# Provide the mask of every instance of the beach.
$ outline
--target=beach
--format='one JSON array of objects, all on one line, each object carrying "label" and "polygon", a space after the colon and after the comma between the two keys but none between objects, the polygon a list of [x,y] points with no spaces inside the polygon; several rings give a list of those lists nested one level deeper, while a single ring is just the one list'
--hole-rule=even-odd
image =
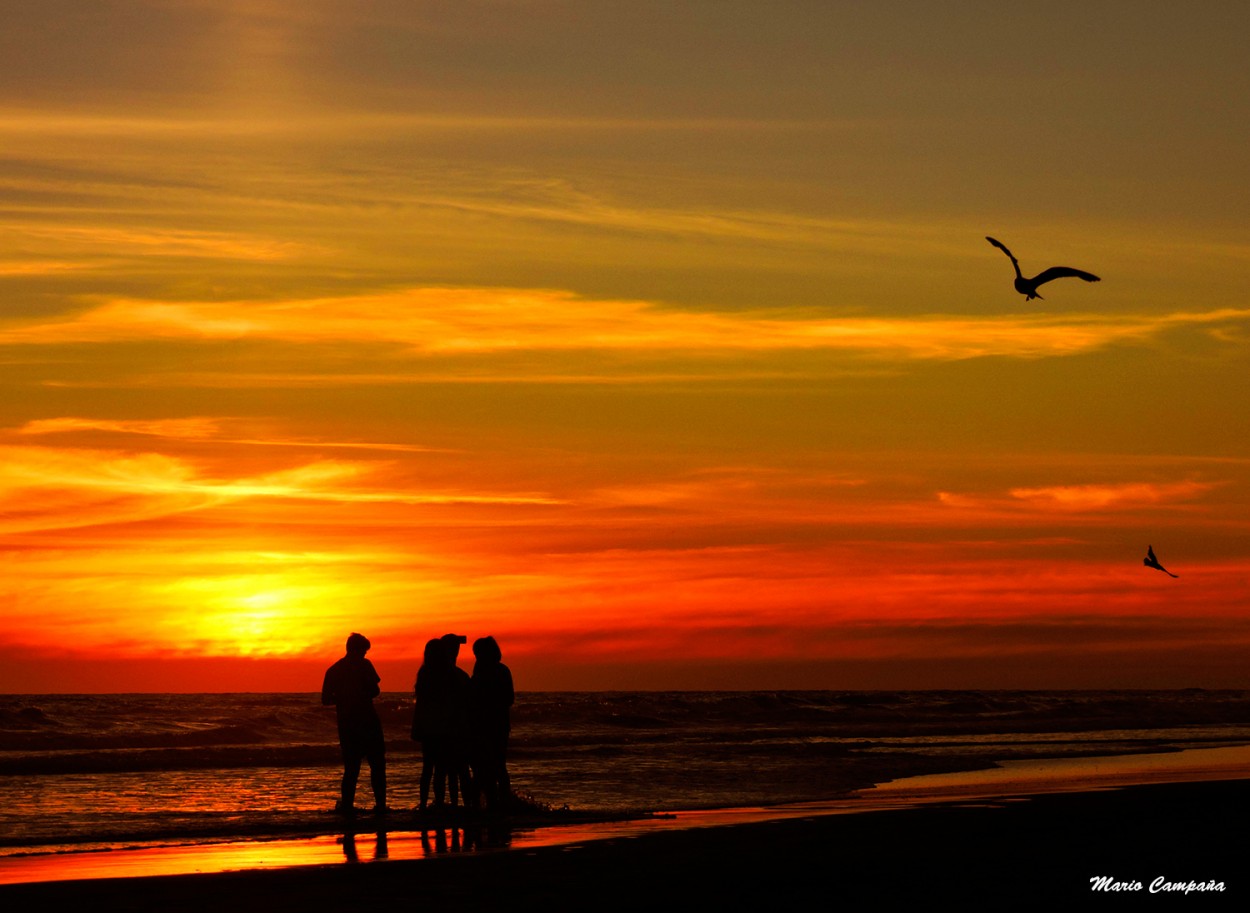
[{"label": "beach", "polygon": [[[6,904],[86,907],[95,910],[233,910],[240,913],[275,909],[326,911],[394,904],[461,909],[611,909],[637,905],[668,910],[686,904],[735,908],[803,900],[830,906],[851,901],[953,901],[972,909],[1026,900],[1051,902],[1166,892],[1227,898],[1245,896],[1247,866],[1241,841],[1234,839],[1250,808],[1250,780],[1150,785],[1038,796],[1026,799],[968,802],[685,830],[527,850],[444,855],[424,860],[311,866],[262,871],[13,885],[0,890]],[[1119,889],[1093,887],[1097,878],[1109,878]]]},{"label": "beach", "polygon": [[[791,692],[526,694],[514,738],[514,783],[537,800],[504,822],[415,814],[419,756],[400,739],[388,746],[392,813],[346,821],[330,812],[338,780],[331,721],[308,694],[17,696],[4,703],[0,825],[0,900],[7,904],[83,905],[95,910],[335,910],[387,903],[446,904],[449,909],[572,909],[709,904],[731,907],[827,897],[827,902],[948,899],[973,909],[1021,899],[1150,894],[1154,882],[1227,897],[1245,890],[1239,842],[1227,839],[1250,812],[1250,693],[1178,692]],[[404,697],[381,701],[388,731],[399,731],[412,710]]]},{"label": "beach", "polygon": [[[43,866],[46,880],[0,887],[0,897],[11,903],[82,904],[98,910],[266,910],[272,908],[324,911],[387,903],[445,904],[454,909],[583,909],[589,907],[774,904],[808,897],[840,902],[949,900],[973,908],[1031,898],[1049,901],[1155,894],[1244,896],[1247,867],[1236,833],[1250,811],[1250,749],[1240,746],[1143,755],[1008,763],[988,769],[899,779],[834,800],[780,806],[705,810],[616,819],[514,821],[511,826],[447,822],[419,830],[410,816],[394,815],[380,828],[363,819],[352,829],[310,838],[204,846],[189,864],[185,846],[5,859],[0,878],[25,865]],[[108,859],[119,877],[100,878]],[[146,875],[142,872],[178,871],[184,874]]]}]

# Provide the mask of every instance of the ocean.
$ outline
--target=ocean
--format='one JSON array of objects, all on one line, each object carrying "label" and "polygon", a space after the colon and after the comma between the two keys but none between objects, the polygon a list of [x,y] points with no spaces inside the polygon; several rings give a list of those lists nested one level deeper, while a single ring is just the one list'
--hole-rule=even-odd
[{"label": "ocean", "polygon": [[[514,711],[509,763],[514,788],[541,806],[572,811],[622,813],[761,805],[825,799],[900,777],[987,767],[998,761],[1169,751],[1250,743],[1250,691],[1173,691],[672,692],[520,693]],[[327,819],[336,800],[340,770],[333,708],[322,707],[317,694],[0,695],[0,855],[203,842],[300,831]],[[387,693],[376,701],[388,737],[388,804],[400,814],[417,806],[420,748],[407,737],[414,704],[410,694]],[[372,804],[363,770],[357,804]]]}]

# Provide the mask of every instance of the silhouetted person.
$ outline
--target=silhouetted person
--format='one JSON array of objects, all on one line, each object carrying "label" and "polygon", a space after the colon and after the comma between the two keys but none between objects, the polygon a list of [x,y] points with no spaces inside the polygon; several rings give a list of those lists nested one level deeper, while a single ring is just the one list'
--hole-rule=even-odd
[{"label": "silhouetted person", "polygon": [[380,679],[372,663],[364,657],[370,646],[369,640],[359,633],[352,633],[346,641],[346,655],[331,666],[324,676],[321,700],[323,704],[336,706],[337,725],[344,767],[340,799],[335,809],[346,816],[354,813],[354,798],[362,760],[368,760],[376,814],[386,811],[385,743],[381,723],[373,706],[373,700],[380,692]]},{"label": "silhouetted person", "polygon": [[460,643],[466,642],[465,636],[450,634],[426,643],[423,664],[418,673],[415,688],[416,700],[412,736],[422,743],[423,755],[420,802],[420,810],[428,808],[431,783],[433,787],[435,808],[445,806],[449,788],[451,805],[456,806],[458,794],[469,806],[471,785],[468,769],[466,735],[470,683],[468,675],[455,665]]},{"label": "silhouetted person", "polygon": [[420,784],[420,810],[424,811],[428,806],[430,787],[436,776],[441,785],[436,796],[436,804],[443,805],[446,776],[447,743],[450,737],[453,703],[450,697],[450,680],[442,641],[437,638],[428,641],[425,647],[423,663],[417,674],[415,685],[415,706],[411,737],[422,745],[422,766]]},{"label": "silhouetted person", "polygon": [[1078,269],[1062,266],[1054,266],[1031,278],[1024,277],[1021,271],[1017,260],[1002,242],[986,235],[987,241],[1005,253],[1011,261],[1016,274],[1014,289],[1026,296],[1026,300],[1043,299],[1036,291],[1039,286],[1058,278],[1073,277],[1089,282],[1099,282],[1100,277]]},{"label": "silhouetted person", "polygon": [[476,659],[471,681],[473,740],[473,774],[476,789],[483,795],[492,814],[505,812],[511,797],[510,779],[506,768],[506,755],[510,729],[510,709],[515,699],[513,680],[509,668],[501,662],[501,652],[495,638],[488,636],[476,640],[472,646]]},{"label": "silhouetted person", "polygon": [[455,806],[458,786],[462,802],[466,808],[476,808],[476,792],[470,773],[470,719],[471,681],[469,675],[456,665],[460,646],[468,641],[464,635],[446,634],[440,638],[443,646],[450,684],[451,720],[446,756],[450,805]]}]

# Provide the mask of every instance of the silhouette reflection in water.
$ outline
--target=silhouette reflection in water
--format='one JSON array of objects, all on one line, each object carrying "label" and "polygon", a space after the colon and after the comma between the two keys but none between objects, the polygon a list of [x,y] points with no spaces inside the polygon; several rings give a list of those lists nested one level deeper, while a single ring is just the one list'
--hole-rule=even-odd
[{"label": "silhouette reflection in water", "polygon": [[469,853],[482,850],[505,849],[512,845],[512,829],[502,822],[495,821],[485,825],[475,822],[456,824],[439,823],[427,825],[420,830],[421,849],[426,856],[453,853]]},{"label": "silhouette reflection in water", "polygon": [[[458,853],[462,851],[461,828],[454,826],[449,827],[441,825],[423,828],[421,832],[421,841],[423,850],[426,855],[445,854],[449,852]],[[450,844],[448,838],[450,831]]]},{"label": "silhouette reflection in water", "polygon": [[[346,862],[351,863],[361,862],[357,846],[355,831],[349,831],[344,834],[341,842]],[[376,830],[374,849],[372,857],[373,862],[388,859],[388,836],[385,828]]]}]

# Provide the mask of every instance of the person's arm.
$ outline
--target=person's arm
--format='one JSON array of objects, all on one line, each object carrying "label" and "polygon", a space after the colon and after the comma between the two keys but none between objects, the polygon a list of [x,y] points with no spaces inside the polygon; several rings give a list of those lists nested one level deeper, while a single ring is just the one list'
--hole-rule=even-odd
[{"label": "person's arm", "polygon": [[332,673],[334,667],[330,667],[324,676],[321,697],[321,701],[323,705],[332,705],[337,703],[337,695],[334,686]]}]

